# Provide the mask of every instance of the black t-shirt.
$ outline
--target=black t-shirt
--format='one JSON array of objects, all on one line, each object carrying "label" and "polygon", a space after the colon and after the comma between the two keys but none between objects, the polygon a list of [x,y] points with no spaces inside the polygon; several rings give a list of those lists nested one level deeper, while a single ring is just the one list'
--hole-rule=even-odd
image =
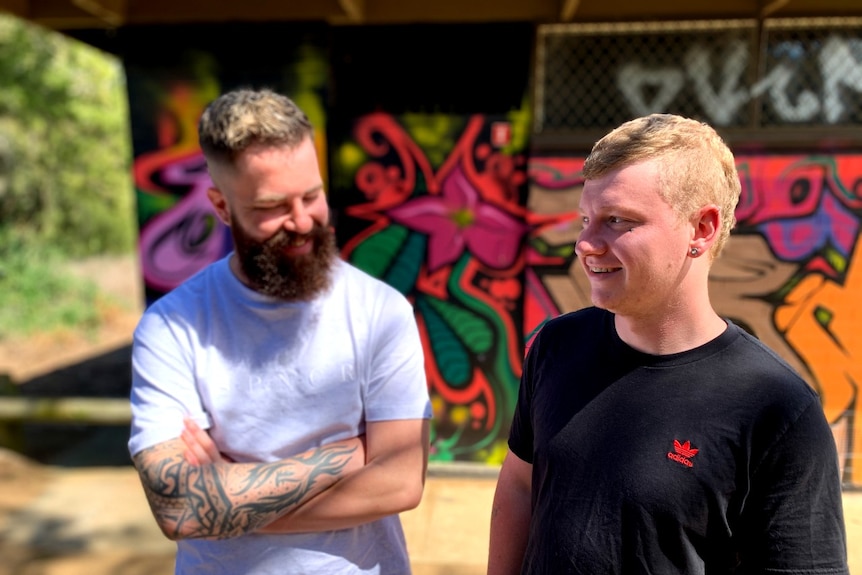
[{"label": "black t-shirt", "polygon": [[847,573],[840,481],[834,440],[815,392],[773,352],[731,322],[720,337],[688,352],[659,356],[641,353],[625,344],[615,332],[613,314],[590,307],[549,321],[536,338],[526,358],[509,444],[514,454],[533,465],[532,519],[522,573],[547,575],[580,574],[753,573]]}]

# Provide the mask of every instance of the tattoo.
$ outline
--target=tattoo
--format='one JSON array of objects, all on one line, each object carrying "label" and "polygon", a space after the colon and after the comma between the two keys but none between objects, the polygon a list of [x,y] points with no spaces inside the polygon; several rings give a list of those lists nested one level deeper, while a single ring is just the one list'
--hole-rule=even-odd
[{"label": "tattoo", "polygon": [[198,466],[190,465],[174,448],[157,446],[142,451],[134,457],[151,508],[165,534],[172,538],[228,538],[252,531],[274,520],[339,479],[356,448],[337,445],[322,447],[301,456],[270,463],[250,464],[213,464]]}]

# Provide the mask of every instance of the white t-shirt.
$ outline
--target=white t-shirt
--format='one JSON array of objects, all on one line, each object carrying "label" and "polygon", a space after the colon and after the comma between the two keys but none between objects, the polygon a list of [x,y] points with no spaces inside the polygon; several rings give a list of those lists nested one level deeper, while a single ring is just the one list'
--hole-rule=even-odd
[{"label": "white t-shirt", "polygon": [[[238,462],[279,460],[324,444],[365,433],[365,421],[429,418],[431,414],[421,345],[411,304],[395,289],[340,260],[334,266],[332,288],[310,303],[284,303],[246,288],[230,271],[228,256],[206,268],[148,307],[135,332],[133,348],[132,425],[129,446],[131,454],[178,436],[188,415],[209,431],[221,451]],[[351,529],[299,535],[248,535],[225,540],[185,540],[178,542],[177,573],[188,574],[404,574],[410,571],[399,517],[392,516]]]}]

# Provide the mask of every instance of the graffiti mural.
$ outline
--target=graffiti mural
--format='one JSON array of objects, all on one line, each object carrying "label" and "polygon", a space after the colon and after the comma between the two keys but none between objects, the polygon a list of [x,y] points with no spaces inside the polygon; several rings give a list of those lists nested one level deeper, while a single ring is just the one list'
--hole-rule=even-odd
[{"label": "graffiti mural", "polygon": [[207,191],[211,184],[204,159],[197,144],[196,123],[205,105],[218,94],[204,88],[189,84],[178,83],[168,88],[163,100],[164,106],[155,122],[162,148],[136,156],[134,164],[134,179],[141,221],[139,248],[143,275],[148,294],[168,292],[190,276],[227,253],[230,245],[230,237],[225,226],[219,222],[207,197]]},{"label": "graffiti mural", "polygon": [[[715,262],[710,277],[714,304],[718,312],[748,329],[795,367],[818,392],[838,445],[844,483],[862,486],[862,433],[859,383],[862,379],[862,332],[858,327],[862,309],[858,296],[862,275],[858,242],[862,212],[862,155],[788,155],[736,156],[743,193],[736,211],[737,227],[721,257]],[[538,326],[549,317],[589,305],[589,284],[573,261],[572,246],[577,234],[575,218],[582,181],[583,157],[532,158],[529,169],[531,186],[528,204],[531,211],[560,216],[557,225],[530,239],[536,247],[531,252],[559,258],[559,265],[549,265],[548,261],[531,261],[525,275],[525,326]]]},{"label": "graffiti mural", "polygon": [[[530,238],[560,216],[534,219],[525,208],[527,113],[515,112],[506,117],[428,115],[395,117],[380,112],[356,119],[351,139],[337,149],[332,178],[340,178],[353,189],[353,200],[339,206],[343,258],[399,289],[413,303],[425,350],[427,374],[434,412],[431,460],[440,461],[460,460],[500,463],[506,450],[507,433],[517,396],[523,350],[523,286]],[[339,194],[337,198],[348,199],[352,194]]]}]

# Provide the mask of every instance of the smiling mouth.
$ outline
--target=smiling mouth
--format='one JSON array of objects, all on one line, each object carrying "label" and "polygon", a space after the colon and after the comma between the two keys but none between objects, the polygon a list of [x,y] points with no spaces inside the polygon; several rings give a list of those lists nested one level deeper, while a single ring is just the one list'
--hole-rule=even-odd
[{"label": "smiling mouth", "polygon": [[610,273],[618,270],[620,268],[615,268],[593,267],[588,267],[589,271],[593,273],[599,274],[606,273]]}]

